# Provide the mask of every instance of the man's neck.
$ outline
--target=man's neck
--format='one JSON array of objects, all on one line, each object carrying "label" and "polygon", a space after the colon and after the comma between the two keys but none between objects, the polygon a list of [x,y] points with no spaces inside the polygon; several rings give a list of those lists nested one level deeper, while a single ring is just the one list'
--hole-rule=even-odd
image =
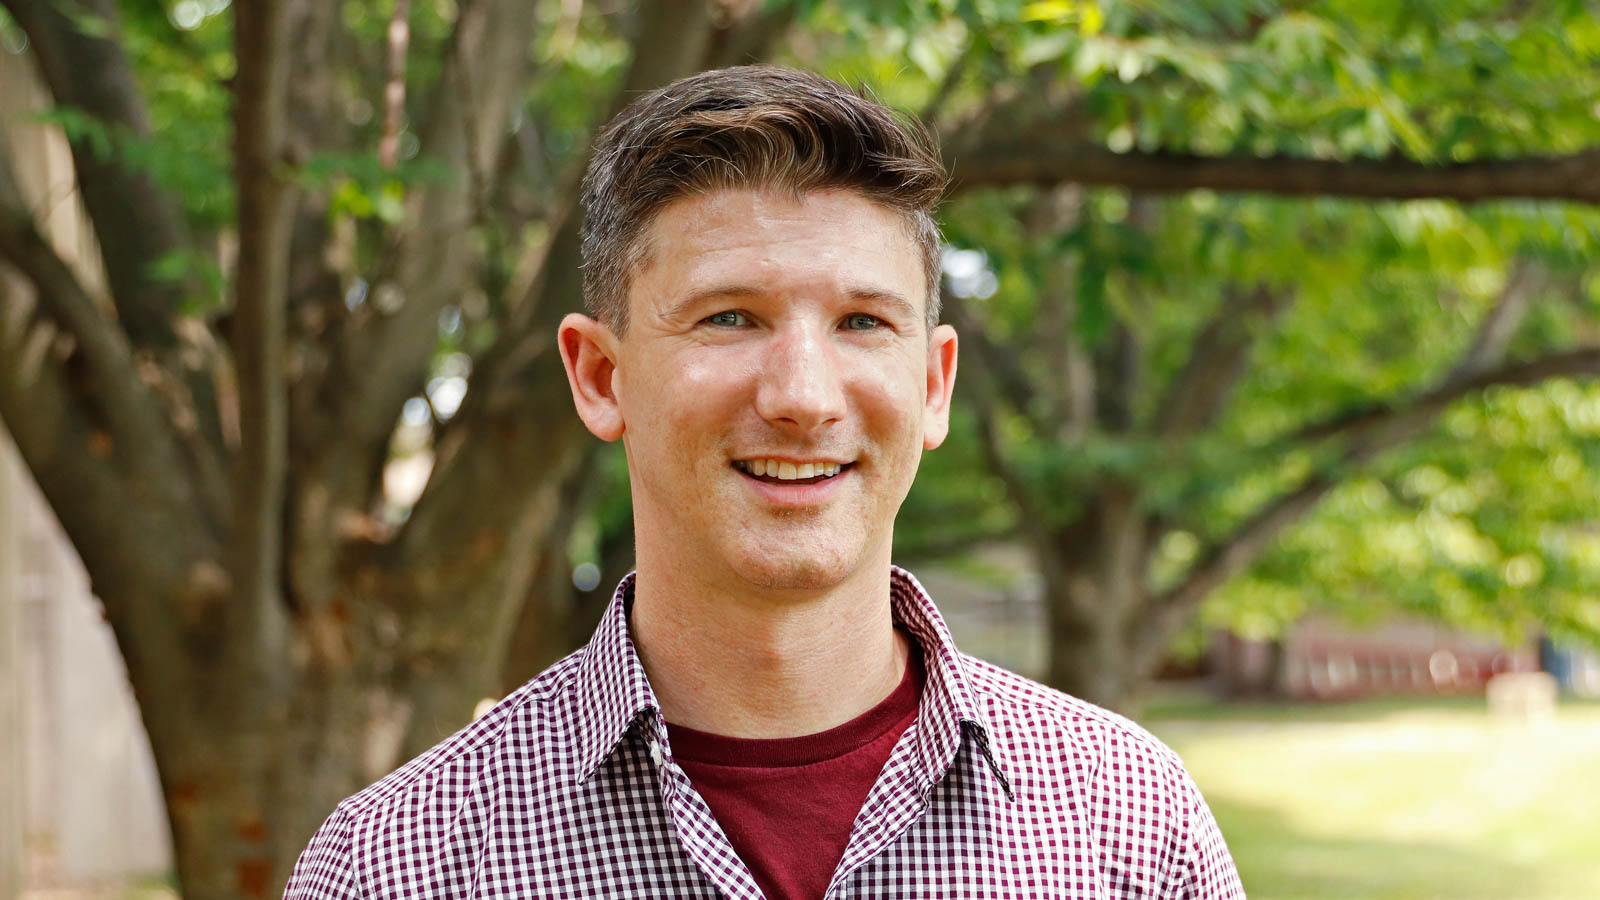
[{"label": "man's neck", "polygon": [[669,722],[701,731],[742,738],[781,738],[817,733],[851,720],[887,697],[902,679],[910,650],[905,637],[892,626],[888,564],[820,592],[768,592],[710,587],[665,566],[653,567],[641,556],[630,627],[652,687]]}]

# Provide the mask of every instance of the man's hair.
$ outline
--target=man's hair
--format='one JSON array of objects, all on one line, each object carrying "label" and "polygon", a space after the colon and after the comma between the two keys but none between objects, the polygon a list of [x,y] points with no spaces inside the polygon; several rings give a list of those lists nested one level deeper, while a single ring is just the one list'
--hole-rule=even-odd
[{"label": "man's hair", "polygon": [[852,190],[899,213],[922,254],[927,284],[927,320],[929,331],[938,322],[940,291],[940,233],[932,215],[947,182],[935,140],[922,125],[839,83],[814,74],[777,66],[746,66],[703,72],[642,96],[619,113],[599,134],[583,185],[583,286],[588,312],[621,335],[627,328],[629,279],[649,255],[644,234],[663,207],[679,198],[726,188],[781,189],[797,193],[833,188]]}]

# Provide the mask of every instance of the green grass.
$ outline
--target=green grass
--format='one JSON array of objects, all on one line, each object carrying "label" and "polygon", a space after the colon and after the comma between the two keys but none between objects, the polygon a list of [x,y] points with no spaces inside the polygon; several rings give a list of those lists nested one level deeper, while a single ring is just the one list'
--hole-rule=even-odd
[{"label": "green grass", "polygon": [[1421,702],[1379,701],[1328,706],[1164,704],[1152,707],[1145,721],[1181,754],[1216,814],[1252,900],[1284,898],[1595,900],[1600,897],[1600,704],[1567,704],[1548,722],[1521,724],[1492,720],[1480,700]]}]

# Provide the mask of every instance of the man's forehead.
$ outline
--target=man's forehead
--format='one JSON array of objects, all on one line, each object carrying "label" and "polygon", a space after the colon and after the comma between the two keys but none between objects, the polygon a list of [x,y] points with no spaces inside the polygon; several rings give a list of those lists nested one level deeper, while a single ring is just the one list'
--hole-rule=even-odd
[{"label": "man's forehead", "polygon": [[827,289],[863,300],[915,307],[910,298],[920,294],[923,264],[920,248],[904,215],[854,190],[832,189],[803,193],[766,189],[731,188],[679,198],[664,206],[639,237],[631,281],[648,276],[665,277],[681,290],[672,303],[719,294],[729,298],[766,292],[772,276],[783,272],[815,280],[835,280]]}]

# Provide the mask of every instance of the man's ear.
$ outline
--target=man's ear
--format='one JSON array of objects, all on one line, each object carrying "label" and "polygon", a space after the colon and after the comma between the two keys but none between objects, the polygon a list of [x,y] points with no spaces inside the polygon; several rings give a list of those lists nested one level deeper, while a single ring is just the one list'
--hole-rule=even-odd
[{"label": "man's ear", "polygon": [[605,325],[583,314],[573,313],[564,317],[558,329],[558,344],[578,415],[591,433],[605,441],[614,441],[622,436],[625,427],[615,386],[619,343],[613,332]]},{"label": "man's ear", "polygon": [[957,368],[957,333],[951,325],[944,324],[936,327],[930,335],[927,364],[927,388],[924,421],[924,448],[931,450],[941,445],[948,434],[950,407]]}]

